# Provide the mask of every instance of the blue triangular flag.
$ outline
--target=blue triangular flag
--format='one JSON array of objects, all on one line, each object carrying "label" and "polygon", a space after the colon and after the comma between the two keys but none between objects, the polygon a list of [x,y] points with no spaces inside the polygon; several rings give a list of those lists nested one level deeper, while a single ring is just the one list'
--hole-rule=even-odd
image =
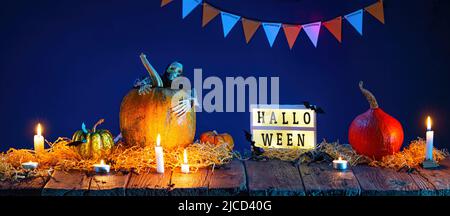
[{"label": "blue triangular flag", "polygon": [[226,37],[231,30],[236,24],[240,19],[240,16],[239,16],[232,14],[224,12],[221,12],[222,23],[223,27],[224,37]]},{"label": "blue triangular flag", "polygon": [[195,9],[202,1],[203,0],[183,0],[182,5],[182,17],[183,19]]},{"label": "blue triangular flag", "polygon": [[354,12],[344,16],[347,21],[357,30],[360,35],[363,35],[363,9],[361,9]]},{"label": "blue triangular flag", "polygon": [[272,47],[275,40],[277,36],[280,29],[281,25],[280,23],[263,23],[262,25],[269,43],[270,47]]},{"label": "blue triangular flag", "polygon": [[317,22],[313,23],[302,25],[302,27],[305,32],[309,38],[312,43],[313,43],[314,47],[317,47],[317,43],[319,34],[320,32],[321,22]]}]

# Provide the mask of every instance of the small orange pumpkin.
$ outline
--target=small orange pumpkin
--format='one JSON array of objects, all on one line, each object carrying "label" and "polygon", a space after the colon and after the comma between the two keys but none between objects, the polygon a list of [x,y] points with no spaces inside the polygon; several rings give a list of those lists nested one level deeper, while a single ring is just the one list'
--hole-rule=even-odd
[{"label": "small orange pumpkin", "polygon": [[234,148],[234,141],[232,137],[232,136],[227,133],[218,134],[217,131],[213,130],[215,131],[209,131],[202,133],[200,137],[200,141],[203,143],[208,143],[218,145],[225,143],[227,143],[228,147],[230,151]]}]

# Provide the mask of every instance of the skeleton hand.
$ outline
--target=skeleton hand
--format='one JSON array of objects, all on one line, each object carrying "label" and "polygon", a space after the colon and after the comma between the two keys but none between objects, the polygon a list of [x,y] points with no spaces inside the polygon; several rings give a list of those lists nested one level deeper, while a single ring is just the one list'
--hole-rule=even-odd
[{"label": "skeleton hand", "polygon": [[194,106],[198,106],[199,105],[195,91],[195,88],[192,92],[192,94],[189,98],[183,99],[180,100],[176,105],[171,108],[178,118],[183,118],[187,113],[191,111]]},{"label": "skeleton hand", "polygon": [[149,93],[152,88],[152,85],[150,84],[144,84],[146,85],[142,85],[139,87],[138,94],[140,95],[144,95]]}]

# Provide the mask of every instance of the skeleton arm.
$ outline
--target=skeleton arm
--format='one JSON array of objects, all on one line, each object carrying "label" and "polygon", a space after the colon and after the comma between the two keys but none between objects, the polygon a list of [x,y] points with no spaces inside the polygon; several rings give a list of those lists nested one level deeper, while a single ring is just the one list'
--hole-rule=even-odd
[{"label": "skeleton arm", "polygon": [[148,61],[145,54],[141,53],[140,57],[142,62],[144,66],[148,72],[151,80],[152,85],[155,87],[163,87],[163,82],[161,78],[157,72],[153,67]]},{"label": "skeleton arm", "polygon": [[179,119],[180,117],[180,119],[185,116],[188,112],[192,111],[192,110],[195,106],[199,106],[199,105],[195,89],[192,89],[191,91],[191,95],[187,98],[180,100],[176,105],[172,107],[172,112],[174,112]]}]

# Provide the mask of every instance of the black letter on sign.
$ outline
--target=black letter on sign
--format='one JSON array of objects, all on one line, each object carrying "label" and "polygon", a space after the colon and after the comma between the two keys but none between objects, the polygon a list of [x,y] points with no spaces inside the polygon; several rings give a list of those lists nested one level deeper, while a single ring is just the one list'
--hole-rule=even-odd
[{"label": "black letter on sign", "polygon": [[269,124],[277,124],[275,113],[276,112],[272,112],[271,119]]},{"label": "black letter on sign", "polygon": [[299,147],[301,143],[302,146],[304,146],[305,136],[305,134],[298,134],[298,145]]},{"label": "black letter on sign", "polygon": [[270,135],[270,139],[268,134],[266,134],[262,133],[261,135],[262,137],[264,146],[271,146],[272,138],[273,134],[270,134]]},{"label": "black letter on sign", "polygon": [[293,124],[299,124],[299,123],[296,119],[296,112],[293,112]]},{"label": "black letter on sign", "polygon": [[289,123],[290,122],[285,121],[285,114],[287,113],[283,112],[282,113],[283,120],[283,124],[285,124],[285,125]]},{"label": "black letter on sign", "polygon": [[258,113],[258,123],[261,123],[261,119],[262,119],[262,123],[264,123],[264,112],[262,112],[262,116],[260,111],[256,112]]},{"label": "black letter on sign", "polygon": [[288,133],[287,136],[287,146],[292,146],[293,144],[292,140],[292,136],[293,134],[292,133]]},{"label": "black letter on sign", "polygon": [[282,133],[277,133],[277,145],[282,145]]},{"label": "black letter on sign", "polygon": [[311,117],[309,112],[305,112],[304,117],[304,122],[305,124],[309,124],[311,120]]}]

